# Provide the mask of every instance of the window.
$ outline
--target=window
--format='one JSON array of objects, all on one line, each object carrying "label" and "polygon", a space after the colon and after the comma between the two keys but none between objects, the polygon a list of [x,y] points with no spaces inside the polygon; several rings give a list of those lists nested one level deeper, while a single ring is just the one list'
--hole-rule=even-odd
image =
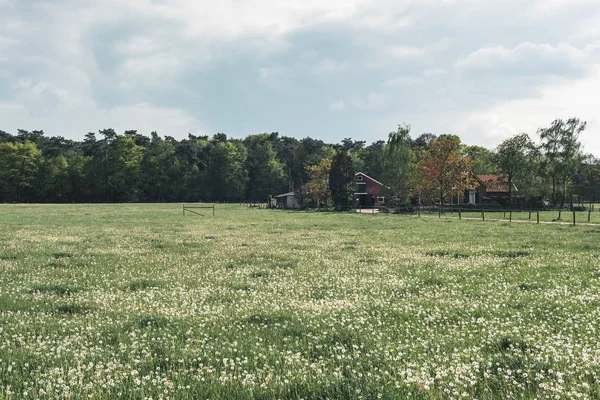
[{"label": "window", "polygon": [[361,182],[363,181],[363,177],[362,175],[358,175],[357,177],[357,181]]}]

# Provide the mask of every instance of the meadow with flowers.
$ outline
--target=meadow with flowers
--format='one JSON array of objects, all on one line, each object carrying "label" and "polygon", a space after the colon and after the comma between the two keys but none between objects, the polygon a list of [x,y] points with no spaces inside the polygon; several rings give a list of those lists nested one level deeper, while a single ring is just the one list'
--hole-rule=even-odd
[{"label": "meadow with flowers", "polygon": [[247,208],[239,205],[218,205],[215,217],[182,216],[180,205],[0,205],[0,398],[128,399],[277,398],[309,399],[584,398],[600,398],[600,226],[534,224],[341,213],[291,212]]}]

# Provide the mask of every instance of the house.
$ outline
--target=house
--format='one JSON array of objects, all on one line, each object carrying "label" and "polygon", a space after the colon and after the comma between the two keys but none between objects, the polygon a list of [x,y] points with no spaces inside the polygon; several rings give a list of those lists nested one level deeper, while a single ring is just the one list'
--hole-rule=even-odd
[{"label": "house", "polygon": [[276,196],[275,195],[276,208],[283,209],[300,209],[302,205],[302,200],[300,194],[296,192],[290,192]]},{"label": "house", "polygon": [[354,199],[353,203],[355,208],[368,208],[382,206],[385,200],[384,196],[380,196],[380,189],[385,188],[390,189],[380,182],[361,172],[355,173],[356,189],[353,199]]},{"label": "house", "polygon": [[[450,196],[449,201],[450,204],[483,204],[505,199],[509,197],[509,186],[507,177],[499,175],[478,175],[472,174],[477,181],[478,185],[463,192],[455,192]],[[518,191],[515,185],[512,183],[512,192],[513,196]]]}]

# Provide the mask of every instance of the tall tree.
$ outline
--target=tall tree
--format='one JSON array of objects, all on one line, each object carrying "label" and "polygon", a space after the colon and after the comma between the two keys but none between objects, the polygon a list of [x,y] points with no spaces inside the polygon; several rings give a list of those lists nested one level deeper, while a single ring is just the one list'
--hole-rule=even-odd
[{"label": "tall tree", "polygon": [[578,195],[580,204],[586,201],[593,203],[600,199],[600,160],[589,153],[582,163],[574,180],[574,192]]},{"label": "tall tree", "polygon": [[246,167],[248,174],[247,194],[246,198],[255,201],[266,200],[268,195],[276,195],[286,188],[285,176],[283,166],[279,161],[273,147],[270,134],[265,133],[257,135],[250,135],[244,141],[247,150]]},{"label": "tall tree", "polygon": [[553,122],[550,127],[540,129],[538,132],[542,141],[541,146],[545,153],[547,165],[547,169],[552,181],[552,198],[554,205],[559,204],[559,208],[563,208],[565,203],[568,189],[583,159],[579,137],[580,133],[584,131],[586,127],[586,122],[583,122],[576,118],[572,118],[565,121],[558,119]]},{"label": "tall tree", "polygon": [[531,152],[534,148],[534,145],[530,138],[527,134],[523,133],[507,139],[497,146],[494,159],[499,169],[503,175],[507,177],[509,198],[512,198],[513,187],[514,181],[524,176],[530,167]]},{"label": "tall tree", "polygon": [[110,201],[123,202],[132,202],[139,201],[140,179],[140,168],[143,155],[143,150],[140,146],[136,145],[133,138],[122,135],[115,138],[110,144],[108,149],[106,158],[108,181],[108,197]]},{"label": "tall tree", "polygon": [[494,152],[484,147],[476,145],[470,146],[463,146],[461,151],[461,155],[465,155],[470,156],[473,160],[473,173],[477,175],[496,174],[498,173],[498,165],[497,165]]},{"label": "tall tree", "polygon": [[360,171],[378,180],[383,180],[383,159],[383,149],[386,142],[382,140],[378,140],[365,148],[361,155],[364,165],[364,171]]},{"label": "tall tree", "polygon": [[352,195],[354,188],[354,179],[355,173],[352,159],[349,154],[347,147],[341,147],[334,156],[332,162],[329,177],[329,187],[332,199],[335,205],[338,210],[345,210],[351,205]]},{"label": "tall tree", "polygon": [[174,145],[158,137],[155,137],[143,155],[141,174],[144,188],[144,198],[150,201],[155,201],[176,200],[175,192],[176,182],[180,178],[179,171],[179,164],[175,152]]},{"label": "tall tree", "polygon": [[246,150],[242,143],[229,141],[227,142],[217,141],[211,150],[211,161],[209,169],[210,182],[213,193],[211,197],[215,200],[230,201],[237,201],[244,198],[248,176],[245,165],[246,159]]},{"label": "tall tree", "polygon": [[457,136],[451,135],[447,135],[437,139],[430,143],[426,151],[422,153],[416,167],[414,176],[415,188],[420,192],[426,196],[436,195],[443,207],[446,198],[452,195],[453,191],[463,192],[474,185],[475,181],[471,173],[472,167],[472,159],[468,156],[459,156],[460,140]]},{"label": "tall tree", "polygon": [[8,142],[0,143],[0,196],[3,201],[12,202],[32,202],[37,196],[39,189],[36,185],[38,175],[42,159],[41,153],[36,144],[26,139],[24,142]]},{"label": "tall tree", "polygon": [[332,161],[328,158],[323,158],[319,164],[308,167],[308,181],[302,187],[303,195],[307,205],[312,205],[318,207],[328,207],[331,203],[331,198],[329,184],[329,176],[331,169]]},{"label": "tall tree", "polygon": [[393,195],[403,202],[410,197],[410,181],[414,171],[415,166],[414,161],[414,155],[411,144],[410,131],[410,126],[406,125],[398,125],[397,131],[389,133],[387,144],[383,147],[383,155],[382,159],[383,163],[383,182],[391,188]]}]

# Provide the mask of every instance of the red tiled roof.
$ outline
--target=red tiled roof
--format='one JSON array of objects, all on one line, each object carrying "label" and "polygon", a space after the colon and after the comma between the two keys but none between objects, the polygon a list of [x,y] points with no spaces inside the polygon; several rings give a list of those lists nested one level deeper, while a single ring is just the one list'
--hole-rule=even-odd
[{"label": "red tiled roof", "polygon": [[486,187],[486,192],[508,192],[508,178],[504,176],[498,175],[478,175],[477,177],[482,184]]}]

